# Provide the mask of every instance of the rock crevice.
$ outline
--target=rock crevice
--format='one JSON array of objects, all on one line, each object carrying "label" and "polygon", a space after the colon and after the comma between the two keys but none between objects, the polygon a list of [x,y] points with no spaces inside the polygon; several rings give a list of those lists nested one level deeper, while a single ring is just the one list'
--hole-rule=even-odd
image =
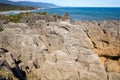
[{"label": "rock crevice", "polygon": [[[35,80],[40,80],[38,79],[45,80],[118,80],[120,79],[119,74],[119,68],[118,59],[119,61],[118,53],[120,49],[119,44],[119,40],[116,41],[115,37],[118,36],[118,31],[114,31],[111,26],[107,29],[106,30],[107,24],[101,25],[105,22],[100,22],[99,28],[98,25],[88,22],[81,22],[73,24],[71,22],[67,21],[47,22],[47,23],[43,20],[37,20],[32,27],[24,23],[11,23],[5,24],[3,25],[4,31],[0,32],[0,55],[1,55],[3,51],[6,55],[5,58],[7,62],[11,68],[10,70],[14,73],[14,71],[16,71],[16,67],[26,74],[26,77],[32,74],[34,74],[32,78],[28,80],[30,80],[36,78],[38,78]],[[118,65],[117,69],[113,69],[113,67],[108,67],[115,64],[115,65]],[[103,66],[102,64],[99,57],[100,55],[101,59],[105,59]],[[0,57],[0,61],[2,61],[4,57]],[[115,51],[116,52],[111,54],[109,50],[113,52]],[[18,75],[16,77],[21,80],[25,80],[17,77]],[[119,46],[114,46],[117,44]],[[105,30],[103,31],[104,26]],[[116,30],[116,27],[113,28]],[[103,56],[103,55],[107,55],[108,56]],[[118,57],[113,57],[113,56],[117,56]],[[3,49],[1,48],[5,48],[5,50]],[[109,64],[112,62],[113,64]],[[109,79],[106,78],[109,77]],[[97,54],[94,53],[99,53]],[[115,61],[112,60],[117,60]],[[15,66],[15,70],[14,69]]]}]

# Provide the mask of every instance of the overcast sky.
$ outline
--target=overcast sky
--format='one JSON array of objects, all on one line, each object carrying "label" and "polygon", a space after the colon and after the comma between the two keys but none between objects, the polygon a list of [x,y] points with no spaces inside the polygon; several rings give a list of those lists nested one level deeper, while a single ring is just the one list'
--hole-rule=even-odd
[{"label": "overcast sky", "polygon": [[40,2],[53,3],[57,5],[64,6],[78,7],[120,7],[120,0],[11,0],[14,1],[29,1],[36,2]]}]

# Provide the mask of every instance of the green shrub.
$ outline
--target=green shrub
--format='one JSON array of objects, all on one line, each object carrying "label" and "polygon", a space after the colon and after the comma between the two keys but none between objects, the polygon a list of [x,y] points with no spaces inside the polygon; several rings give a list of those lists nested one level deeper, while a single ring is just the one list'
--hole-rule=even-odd
[{"label": "green shrub", "polygon": [[25,13],[21,13],[13,15],[10,15],[12,14],[5,16],[7,15],[2,15],[1,18],[7,22],[16,22],[14,23],[20,22],[20,21],[23,17],[32,15],[32,12],[27,12]]},{"label": "green shrub", "polygon": [[69,15],[66,11],[64,15],[69,16]]},{"label": "green shrub", "polygon": [[3,29],[0,25],[0,32],[4,31],[3,30]]},{"label": "green shrub", "polygon": [[21,16],[17,15],[6,15],[8,16],[3,15],[2,18],[4,20],[7,22],[15,22],[16,23],[17,21],[18,23],[21,18]]},{"label": "green shrub", "polygon": [[33,14],[33,12],[28,12],[24,13],[26,16],[29,16]]},{"label": "green shrub", "polygon": [[47,15],[49,13],[45,12],[38,12],[37,14],[43,15]]},{"label": "green shrub", "polygon": [[62,19],[63,18],[59,15],[58,14],[58,19]]},{"label": "green shrub", "polygon": [[41,13],[44,15],[45,15],[49,14],[46,12]]}]

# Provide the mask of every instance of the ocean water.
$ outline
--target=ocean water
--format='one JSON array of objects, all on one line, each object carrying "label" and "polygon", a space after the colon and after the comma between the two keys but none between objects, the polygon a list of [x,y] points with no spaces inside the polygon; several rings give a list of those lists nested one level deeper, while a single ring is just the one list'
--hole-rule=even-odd
[{"label": "ocean water", "polygon": [[[69,7],[64,7],[66,8],[51,8],[47,9],[35,10],[31,11],[35,13],[40,12],[49,12],[47,13],[52,14],[65,15],[63,14],[67,12],[67,14],[68,12],[71,18],[71,20],[75,21],[78,20],[120,20],[120,8],[106,8],[102,7],[104,8],[95,7],[97,8],[93,7],[95,8],[90,7],[92,8],[88,7],[71,7],[73,8]],[[9,12],[5,14],[15,14],[19,12],[14,13],[16,12],[10,12],[12,13]]]},{"label": "ocean water", "polygon": [[84,7],[78,8],[80,7],[69,8],[65,7],[67,8],[55,8],[45,9],[34,11],[35,12],[47,12],[51,14],[55,14],[64,15],[65,12],[69,13],[70,16],[72,20],[76,21],[77,20],[120,20],[120,8],[90,8]]}]

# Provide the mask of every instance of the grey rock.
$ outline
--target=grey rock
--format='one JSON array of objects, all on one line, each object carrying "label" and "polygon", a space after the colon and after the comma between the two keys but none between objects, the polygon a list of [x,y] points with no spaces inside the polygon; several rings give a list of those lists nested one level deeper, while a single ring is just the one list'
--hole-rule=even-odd
[{"label": "grey rock", "polygon": [[[9,64],[10,65],[11,65],[10,60],[13,64],[15,61],[21,61],[17,65],[20,69],[25,72],[31,74],[33,73],[42,80],[92,80],[90,79],[99,80],[107,80],[107,74],[104,67],[101,64],[97,54],[95,54],[92,50],[94,47],[90,39],[84,31],[83,27],[80,25],[74,25],[67,21],[47,22],[43,20],[36,20],[36,21],[32,27],[30,27],[24,23],[9,23],[5,25],[4,26],[4,31],[0,33],[0,47],[8,50],[8,53],[11,53],[13,61],[13,63],[10,58],[6,59]],[[6,56],[10,57],[10,54]],[[16,66],[16,65],[12,66],[15,67]]]},{"label": "grey rock", "polygon": [[0,27],[3,27],[3,22],[4,21],[0,20]]}]

